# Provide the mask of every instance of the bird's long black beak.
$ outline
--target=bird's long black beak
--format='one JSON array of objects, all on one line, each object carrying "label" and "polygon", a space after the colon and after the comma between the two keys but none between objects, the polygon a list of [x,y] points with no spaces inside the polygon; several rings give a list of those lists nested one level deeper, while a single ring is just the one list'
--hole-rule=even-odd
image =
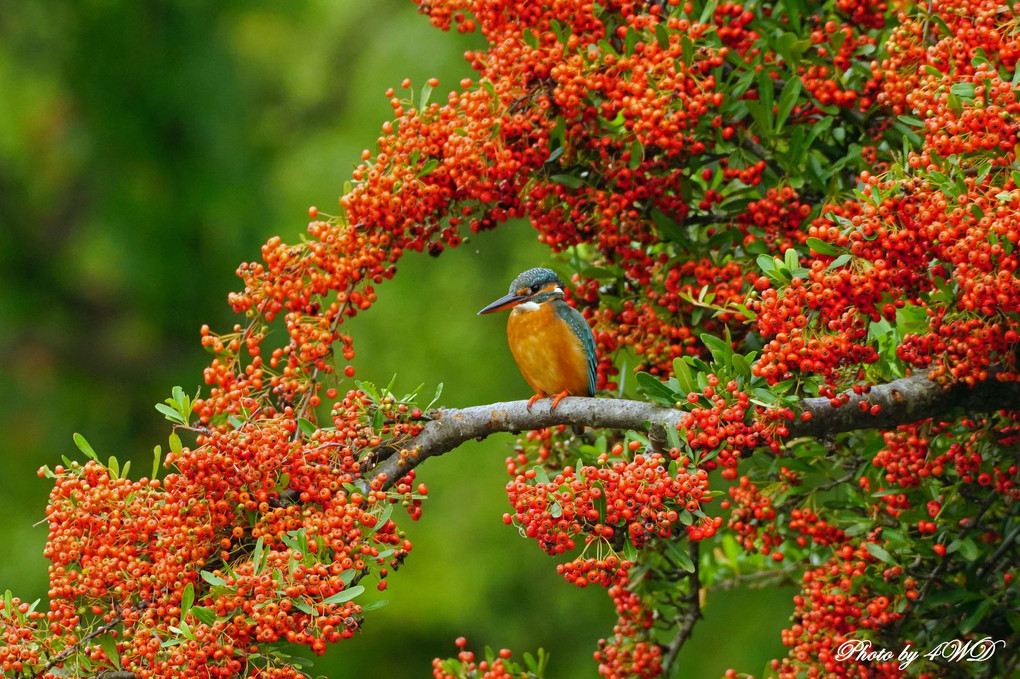
[{"label": "bird's long black beak", "polygon": [[480,315],[511,308],[528,299],[528,297],[524,295],[509,294],[494,301],[479,311],[477,315]]}]

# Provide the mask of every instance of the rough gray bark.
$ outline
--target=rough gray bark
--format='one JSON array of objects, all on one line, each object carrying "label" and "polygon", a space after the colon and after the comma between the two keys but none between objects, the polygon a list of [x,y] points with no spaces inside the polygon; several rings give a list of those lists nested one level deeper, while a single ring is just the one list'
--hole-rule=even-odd
[{"label": "rough gray bark", "polygon": [[[499,432],[515,433],[558,425],[586,426],[591,428],[642,430],[652,423],[675,428],[684,415],[683,411],[642,401],[605,398],[566,397],[554,411],[550,409],[551,399],[538,400],[529,411],[526,401],[503,402],[460,409],[439,409],[430,413],[432,418],[418,435],[400,446],[410,454],[403,456],[394,450],[371,471],[372,478],[384,479],[382,485],[386,489],[426,459],[445,453],[472,439],[480,440]],[[952,417],[957,411],[979,413],[1020,408],[1020,382],[1000,382],[993,377],[972,387],[960,383],[945,388],[920,374],[873,387],[863,395],[849,394],[849,403],[835,408],[827,398],[806,398],[795,411],[812,413],[809,420],[796,419],[787,424],[791,436],[820,436],[867,428],[887,429],[933,417]],[[874,415],[858,406],[861,401],[881,406],[881,411]]]}]

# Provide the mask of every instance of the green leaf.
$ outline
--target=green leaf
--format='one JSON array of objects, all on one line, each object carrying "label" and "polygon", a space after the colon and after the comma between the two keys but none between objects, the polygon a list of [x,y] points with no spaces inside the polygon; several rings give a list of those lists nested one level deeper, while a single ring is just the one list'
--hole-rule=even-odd
[{"label": "green leaf", "polygon": [[383,508],[381,514],[377,517],[375,527],[369,531],[370,533],[374,533],[383,527],[389,520],[392,514],[394,505],[391,503],[387,503]]},{"label": "green leaf", "polygon": [[160,413],[164,415],[167,420],[177,424],[187,424],[187,422],[178,411],[177,409],[169,405],[162,403],[158,403],[154,406]]},{"label": "green leaf", "polygon": [[813,237],[809,237],[806,242],[807,246],[812,250],[822,255],[833,256],[837,255],[839,252],[839,248],[829,242]]},{"label": "green leaf", "polygon": [[207,571],[200,571],[200,575],[204,581],[213,586],[226,586],[226,581],[222,578],[214,573]]},{"label": "green leaf", "polygon": [[433,89],[432,86],[426,83],[421,90],[418,108],[419,112],[424,112],[429,103],[430,97]]},{"label": "green leaf", "polygon": [[708,333],[702,333],[699,337],[710,351],[712,355],[714,363],[722,366],[729,367],[732,363],[731,358],[733,354],[732,346],[724,340]]},{"label": "green leaf", "polygon": [[683,228],[672,219],[664,213],[657,209],[653,209],[651,212],[652,219],[663,238],[685,247],[685,249],[690,249],[691,245],[690,240],[687,236]]},{"label": "green leaf", "polygon": [[181,440],[179,436],[176,432],[172,432],[169,436],[169,445],[170,449],[173,453],[178,454],[183,451],[183,446]]},{"label": "green leaf", "polygon": [[117,643],[111,633],[104,633],[98,637],[98,642],[104,653],[110,661],[114,668],[121,669],[121,662],[119,653],[117,649]]},{"label": "green leaf", "polygon": [[345,587],[350,585],[353,581],[356,576],[357,576],[358,572],[352,568],[350,568],[343,571],[340,575],[340,580],[344,583]]},{"label": "green leaf", "polygon": [[681,35],[681,58],[686,67],[690,67],[693,62],[694,51],[692,42],[686,33]]},{"label": "green leaf", "polygon": [[832,126],[834,117],[829,116],[813,122],[805,144],[808,148],[816,138],[828,130]]},{"label": "green leaf", "polygon": [[593,279],[603,281],[616,281],[619,277],[619,273],[603,267],[589,266],[585,266],[579,273],[582,278]]},{"label": "green leaf", "polygon": [[346,589],[323,600],[321,604],[328,605],[343,603],[352,600],[364,592],[365,588],[361,585],[357,585]]},{"label": "green leaf", "polygon": [[628,29],[624,39],[624,54],[629,55],[634,54],[634,49],[639,37],[638,32],[634,27]]},{"label": "green leaf", "polygon": [[558,42],[565,45],[570,35],[570,31],[568,26],[557,20],[550,21],[550,27],[556,36]]},{"label": "green leaf", "polygon": [[213,608],[207,607],[193,607],[191,610],[192,615],[201,623],[207,625],[212,625],[216,620],[216,614]]},{"label": "green leaf", "polygon": [[952,84],[950,88],[951,93],[964,99],[974,99],[976,88],[974,82],[957,82]]},{"label": "green leaf", "polygon": [[196,640],[194,633],[186,622],[182,621],[179,628],[169,627],[170,631],[174,631],[180,634],[186,638],[190,640]]},{"label": "green leaf", "polygon": [[665,405],[672,405],[676,400],[674,392],[658,379],[647,372],[638,372],[636,378],[640,392],[641,391],[652,400],[659,402]]},{"label": "green leaf", "polygon": [[152,473],[150,479],[156,479],[162,462],[162,450],[160,445],[156,445],[153,450],[153,454],[154,458],[153,467]]},{"label": "green leaf", "polygon": [[253,554],[253,574],[257,575],[261,572],[265,554],[264,538],[261,536],[257,539]]},{"label": "green leaf", "polygon": [[802,89],[802,84],[799,77],[792,77],[785,85],[780,96],[778,108],[776,115],[776,130],[778,131],[782,129],[793,108],[797,101]]},{"label": "green leaf", "polygon": [[544,485],[550,483],[550,480],[548,474],[542,465],[533,467],[535,474],[535,479],[536,483],[539,483]]},{"label": "green leaf", "polygon": [[682,393],[685,395],[697,389],[691,372],[687,362],[680,358],[676,358],[673,362],[673,367],[674,373],[681,387]]},{"label": "green leaf", "polygon": [[758,266],[762,271],[764,273],[768,274],[776,269],[776,260],[772,255],[766,254],[761,254],[755,259]]},{"label": "green leaf", "polygon": [[735,369],[739,372],[739,376],[744,378],[746,380],[750,380],[753,375],[750,363],[747,360],[744,356],[738,353],[734,352],[732,356],[732,362]]},{"label": "green leaf", "polygon": [[109,470],[111,478],[115,480],[120,478],[120,473],[119,464],[115,456],[110,456],[108,461],[107,468]]},{"label": "green leaf", "polygon": [[781,0],[781,3],[784,8],[786,16],[797,33],[800,33],[802,24],[801,17],[809,15],[801,0]]},{"label": "green leaf", "polygon": [[[165,648],[174,646],[186,643],[187,639],[183,638],[176,638],[170,639],[164,641],[160,644],[161,648]],[[180,629],[173,627],[168,628],[176,634],[180,634]]]},{"label": "green leaf", "polygon": [[663,50],[669,49],[669,35],[665,25],[661,22],[655,25],[655,33],[658,46]]},{"label": "green leaf", "polygon": [[188,582],[182,593],[181,606],[181,620],[184,620],[192,606],[195,597],[194,586],[192,582]]},{"label": "green leaf", "polygon": [[851,260],[852,256],[850,254],[844,253],[832,261],[825,270],[830,270],[838,268],[842,266]]},{"label": "green leaf", "polygon": [[703,24],[707,22],[714,12],[718,4],[718,0],[707,0],[703,8],[700,16],[697,22]]},{"label": "green leaf", "polygon": [[384,607],[390,602],[384,599],[362,605],[362,613],[366,612]]},{"label": "green leaf", "polygon": [[439,400],[445,383],[440,382],[437,387],[435,394],[433,398],[429,403],[423,410],[428,410],[432,408],[435,403]]},{"label": "green leaf", "polygon": [[872,542],[866,542],[865,547],[870,554],[876,558],[884,562],[895,565],[896,562],[892,555],[882,547]]},{"label": "green leaf", "polygon": [[305,437],[311,437],[317,429],[315,424],[306,418],[298,418],[298,428]]},{"label": "green leaf", "polygon": [[490,95],[490,97],[494,102],[498,102],[499,98],[495,89],[494,85],[492,81],[488,79],[481,79],[479,82],[479,86],[486,92]]},{"label": "green leaf", "polygon": [[759,134],[763,136],[768,136],[771,132],[771,121],[772,119],[771,110],[767,113],[761,101],[755,100],[745,100],[746,107],[751,115]]},{"label": "green leaf", "polygon": [[641,164],[644,158],[644,148],[640,141],[634,140],[630,146],[630,159],[628,165],[629,169],[636,170]]},{"label": "green leaf", "polygon": [[979,551],[975,541],[969,537],[961,541],[959,550],[962,557],[968,561],[976,561],[979,556]]},{"label": "green leaf", "polygon": [[977,605],[974,611],[969,614],[959,625],[959,629],[962,634],[968,634],[976,628],[984,618],[988,612],[991,606],[996,600],[994,597],[987,597]]},{"label": "green leaf", "polygon": [[426,176],[435,170],[439,164],[439,160],[436,158],[429,158],[417,172],[417,177],[420,178]]},{"label": "green leaf", "polygon": [[74,442],[81,452],[91,459],[97,462],[99,461],[98,456],[84,437],[78,433],[73,433],[73,440]]},{"label": "green leaf", "polygon": [[564,174],[555,174],[550,177],[550,180],[556,183],[575,189],[582,187],[584,183],[581,179],[572,175]]},{"label": "green leaf", "polygon": [[947,94],[947,107],[955,114],[960,114],[963,110],[963,102],[960,97],[951,91]]},{"label": "green leaf", "polygon": [[695,572],[695,566],[687,550],[683,549],[681,545],[672,541],[667,541],[667,548],[669,556],[682,568],[689,573]]},{"label": "green leaf", "polygon": [[787,269],[792,272],[799,266],[799,258],[797,252],[792,248],[788,248],[784,254],[784,263]]}]

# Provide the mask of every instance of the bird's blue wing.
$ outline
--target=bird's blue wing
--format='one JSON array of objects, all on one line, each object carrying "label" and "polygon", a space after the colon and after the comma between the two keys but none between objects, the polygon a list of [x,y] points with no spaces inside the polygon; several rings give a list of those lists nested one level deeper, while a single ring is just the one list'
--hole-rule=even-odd
[{"label": "bird's blue wing", "polygon": [[589,395],[594,395],[596,390],[597,372],[596,344],[592,330],[581,313],[562,300],[556,300],[555,308],[560,317],[568,324],[575,335],[580,340],[587,359],[589,383]]}]

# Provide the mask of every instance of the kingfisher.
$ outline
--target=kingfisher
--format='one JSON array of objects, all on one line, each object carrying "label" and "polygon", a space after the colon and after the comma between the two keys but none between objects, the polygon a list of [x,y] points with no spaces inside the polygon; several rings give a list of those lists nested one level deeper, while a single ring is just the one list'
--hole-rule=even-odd
[{"label": "kingfisher", "polygon": [[511,284],[507,295],[496,300],[479,311],[479,315],[511,308],[507,326],[508,343],[513,356],[525,380],[536,393],[528,402],[529,410],[536,400],[549,396],[554,397],[550,408],[554,410],[565,396],[591,396],[595,394],[597,358],[593,332],[581,313],[564,301],[563,283],[554,271],[546,268],[532,268],[518,275]]}]

